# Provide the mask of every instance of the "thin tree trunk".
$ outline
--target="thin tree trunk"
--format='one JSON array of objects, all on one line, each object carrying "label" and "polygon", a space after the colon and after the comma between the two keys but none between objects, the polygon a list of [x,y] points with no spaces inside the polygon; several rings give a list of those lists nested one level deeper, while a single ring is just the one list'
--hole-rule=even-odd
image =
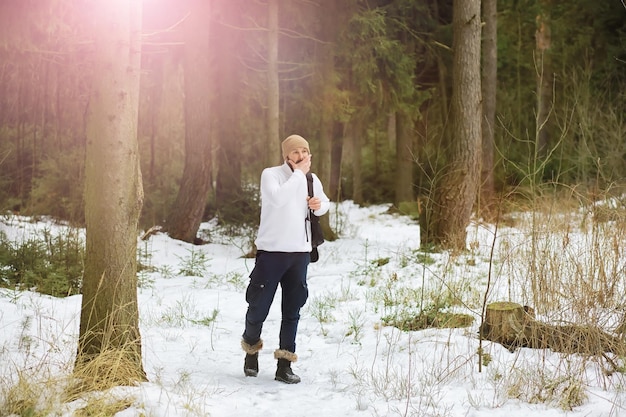
[{"label": "thin tree trunk", "polygon": [[351,132],[352,150],[353,150],[351,160],[353,185],[352,196],[353,201],[357,204],[362,204],[364,200],[363,197],[362,174],[362,157],[361,148],[362,150],[361,138],[364,132],[363,123],[360,119],[353,119]]},{"label": "thin tree trunk", "polygon": [[397,122],[396,113],[398,113],[394,111],[390,112],[387,118],[387,129],[388,145],[390,150],[396,149],[397,145]]},{"label": "thin tree trunk", "polygon": [[240,54],[244,46],[243,35],[241,30],[243,10],[246,5],[245,1],[239,0],[230,0],[221,4],[222,22],[215,25],[214,38],[221,40],[216,46],[220,65],[216,66],[217,78],[216,90],[220,105],[215,107],[216,115],[215,134],[219,145],[217,157],[216,203],[222,219],[229,222],[241,222],[247,213],[241,211],[242,187],[241,147],[244,146],[244,137],[241,127],[241,114],[239,110],[243,108],[241,92],[243,88],[243,67],[240,60]]},{"label": "thin tree trunk", "polygon": [[320,10],[324,17],[321,21],[322,23],[322,29],[320,35],[324,41],[319,48],[319,73],[317,85],[321,94],[321,98],[319,140],[318,153],[313,156],[313,162],[316,168],[317,173],[323,183],[327,184],[330,177],[330,161],[331,139],[333,130],[334,118],[333,97],[336,89],[334,60],[335,56],[334,46],[337,34],[336,20],[338,16],[337,3],[333,0],[322,0],[320,3]]},{"label": "thin tree trunk", "polygon": [[493,220],[495,213],[494,153],[495,141],[495,123],[497,80],[497,0],[483,0],[483,13],[485,25],[483,31],[483,81],[482,85],[483,97],[482,144],[480,199],[478,207],[483,217],[488,220]]},{"label": "thin tree trunk", "polygon": [[268,0],[268,61],[267,84],[267,122],[268,128],[267,145],[265,148],[265,166],[273,166],[280,162],[280,141],[279,118],[279,83],[278,60],[279,43],[278,38],[278,20],[279,11],[278,0]]},{"label": "thin tree trunk", "polygon": [[203,0],[190,0],[191,12],[185,22],[184,74],[185,106],[185,163],[179,192],[167,220],[166,229],[170,237],[192,243],[196,242],[196,235],[202,220],[211,183],[210,101],[210,83],[211,63],[209,58],[210,38],[209,26],[211,7],[211,2]]},{"label": "thin tree trunk", "polygon": [[331,200],[338,201],[342,201],[341,178],[342,174],[341,163],[343,155],[344,131],[344,124],[338,121],[336,121],[334,125],[334,131],[332,140],[331,161],[331,177],[328,186],[328,192],[327,194]]},{"label": "thin tree trunk", "polygon": [[541,0],[541,6],[542,12],[537,18],[536,45],[538,63],[537,64],[537,125],[536,129],[537,135],[537,157],[541,159],[547,156],[550,139],[549,136],[549,117],[552,106],[552,95],[553,73],[551,56],[550,52],[551,44],[550,11],[550,0]]},{"label": "thin tree trunk", "polygon": [[143,201],[143,195],[138,152],[137,131],[141,44],[141,0],[111,0],[94,5],[95,55],[92,92],[87,115],[87,135],[85,180],[86,253],[78,349],[75,372],[84,384],[95,383],[100,387],[130,384],[147,379],[142,365],[141,342],[138,320],[136,261],[137,239],[137,224]]},{"label": "thin tree trunk", "polygon": [[453,132],[448,161],[435,187],[433,211],[429,231],[434,241],[432,243],[446,249],[461,250],[465,249],[466,237],[466,229],[469,224],[473,205],[478,191],[480,153],[481,149],[481,122],[480,39],[481,31],[480,0],[454,0],[453,9],[453,43],[454,47],[453,68],[454,77],[451,115],[452,113]]},{"label": "thin tree trunk", "polygon": [[413,185],[413,175],[414,155],[412,145],[411,129],[412,121],[408,114],[398,111],[396,114],[396,129],[397,134],[396,139],[396,164],[395,187],[395,204],[398,208],[401,202],[411,202],[414,200]]}]

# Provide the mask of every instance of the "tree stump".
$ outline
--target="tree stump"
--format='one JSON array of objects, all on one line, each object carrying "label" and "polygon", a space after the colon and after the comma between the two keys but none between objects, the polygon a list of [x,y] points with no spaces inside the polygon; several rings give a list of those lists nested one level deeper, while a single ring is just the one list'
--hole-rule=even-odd
[{"label": "tree stump", "polygon": [[606,352],[622,356],[626,353],[626,347],[623,339],[607,333],[597,326],[590,326],[570,324],[566,325],[551,325],[535,320],[534,310],[530,307],[511,302],[494,302],[487,306],[484,319],[479,330],[480,334],[483,339],[499,343],[512,351],[518,347],[527,347],[535,349],[550,349],[556,352],[587,355],[604,356]]},{"label": "tree stump", "polygon": [[529,308],[513,302],[494,302],[487,306],[484,320],[480,328],[480,334],[485,339],[499,343],[509,348],[521,345],[524,338],[524,331],[529,321],[534,319],[530,312]]}]

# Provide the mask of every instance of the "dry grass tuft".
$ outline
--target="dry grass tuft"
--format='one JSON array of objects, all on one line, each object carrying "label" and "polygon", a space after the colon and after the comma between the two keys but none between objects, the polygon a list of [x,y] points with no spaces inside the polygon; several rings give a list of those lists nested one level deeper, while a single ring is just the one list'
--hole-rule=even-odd
[{"label": "dry grass tuft", "polygon": [[117,398],[105,392],[93,397],[88,400],[87,404],[83,407],[78,409],[74,412],[74,416],[79,417],[113,417],[118,413],[133,406],[134,402],[134,399],[130,397]]},{"label": "dry grass tuft", "polygon": [[584,403],[587,397],[585,390],[585,385],[580,377],[581,373],[569,372],[562,374],[558,373],[551,375],[540,369],[533,371],[527,370],[515,370],[508,381],[507,386],[507,393],[509,397],[514,398],[530,403],[544,403],[556,406],[566,411],[570,411]]},{"label": "dry grass tuft", "polygon": [[8,384],[2,383],[0,406],[0,415],[34,416],[33,417],[46,415],[47,413],[39,403],[41,391],[41,387],[28,378],[23,372],[18,371],[16,383]]},{"label": "dry grass tuft", "polygon": [[147,380],[141,368],[132,359],[128,352],[123,349],[112,349],[103,352],[88,360],[77,360],[73,375],[74,382],[66,392],[69,401],[79,397],[83,393],[97,391],[105,391],[114,387],[121,386],[136,386],[139,382]]}]

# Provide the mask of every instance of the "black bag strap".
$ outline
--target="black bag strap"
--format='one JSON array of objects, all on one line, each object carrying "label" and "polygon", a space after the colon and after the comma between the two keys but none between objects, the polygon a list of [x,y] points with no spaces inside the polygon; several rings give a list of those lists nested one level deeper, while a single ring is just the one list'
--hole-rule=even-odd
[{"label": "black bag strap", "polygon": [[309,197],[313,197],[314,196],[313,187],[313,179],[311,171],[310,173],[309,171],[306,175],[307,180],[308,192]]}]

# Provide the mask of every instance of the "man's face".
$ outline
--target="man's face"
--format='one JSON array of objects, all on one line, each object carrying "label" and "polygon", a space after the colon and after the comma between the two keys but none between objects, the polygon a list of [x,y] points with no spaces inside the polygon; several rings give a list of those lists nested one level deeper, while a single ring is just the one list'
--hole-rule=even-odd
[{"label": "man's face", "polygon": [[288,154],[287,159],[297,164],[298,163],[302,161],[305,157],[309,155],[309,151],[305,148],[304,147],[300,147],[293,150]]}]

